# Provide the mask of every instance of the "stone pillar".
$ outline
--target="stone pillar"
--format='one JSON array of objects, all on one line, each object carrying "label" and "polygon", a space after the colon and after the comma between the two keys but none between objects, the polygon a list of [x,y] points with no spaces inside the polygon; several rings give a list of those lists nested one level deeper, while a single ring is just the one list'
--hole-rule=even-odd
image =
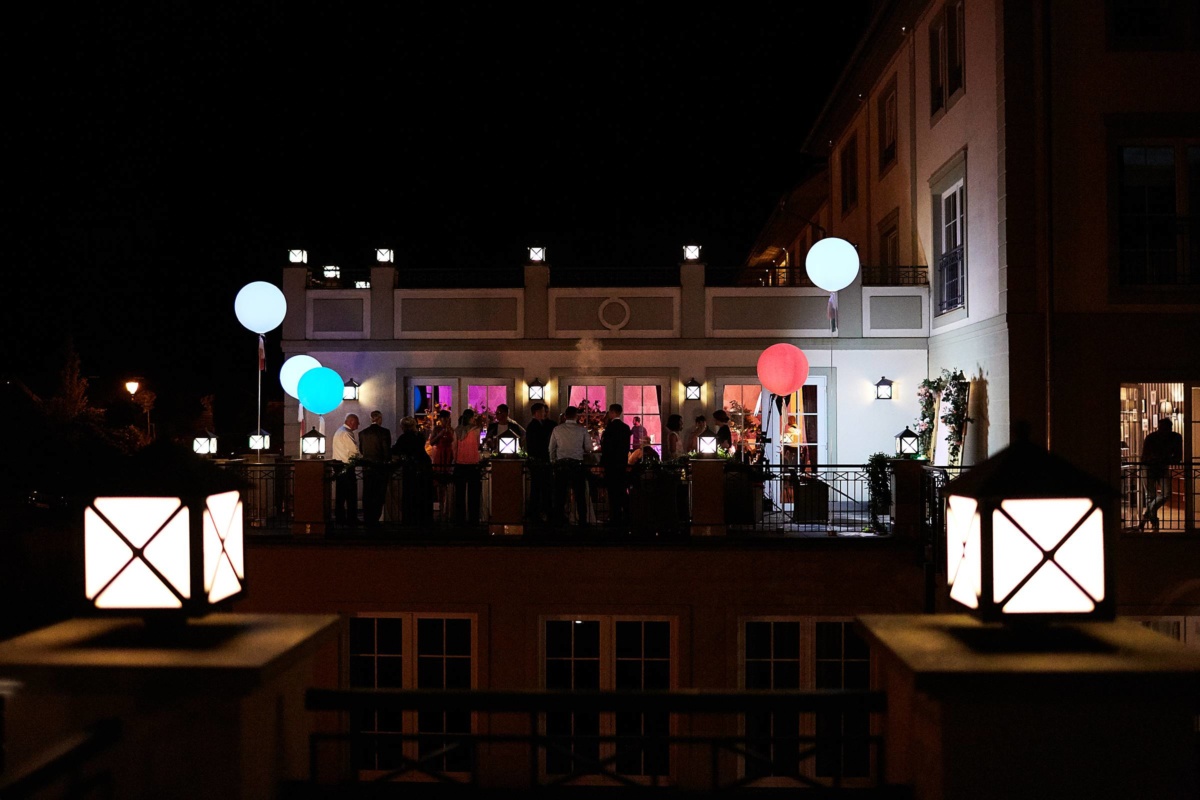
[{"label": "stone pillar", "polygon": [[524,334],[526,339],[541,339],[548,338],[549,301],[548,297],[549,275],[549,265],[543,262],[527,264],[524,269]]},{"label": "stone pillar", "polygon": [[725,514],[725,460],[717,458],[710,459],[694,458],[691,461],[692,535],[705,536],[726,535]]},{"label": "stone pillar", "polygon": [[706,334],[706,295],[705,291],[706,267],[703,262],[689,262],[680,263],[681,309],[681,336],[685,339],[704,339]]},{"label": "stone pillar", "polygon": [[914,540],[919,538],[923,519],[922,475],[925,462],[911,459],[896,458],[890,460],[892,471],[891,481],[892,503],[891,512],[893,528],[893,535]]},{"label": "stone pillar", "polygon": [[489,529],[492,534],[506,534],[519,535],[523,533],[525,488],[524,483],[524,459],[509,457],[492,457],[490,464],[490,498]]},{"label": "stone pillar", "polygon": [[292,527],[293,534],[303,534],[324,535],[329,514],[329,488],[325,481],[327,460],[296,460],[294,464],[294,503]]},{"label": "stone pillar", "polygon": [[371,293],[371,327],[370,334],[372,340],[389,340],[394,338],[394,322],[395,268],[393,264],[387,263],[373,266],[370,273]]}]

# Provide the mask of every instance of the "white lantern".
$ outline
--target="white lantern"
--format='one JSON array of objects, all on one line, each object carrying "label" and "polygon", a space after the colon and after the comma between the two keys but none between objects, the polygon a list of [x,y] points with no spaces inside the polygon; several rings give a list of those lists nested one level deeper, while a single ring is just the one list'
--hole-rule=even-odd
[{"label": "white lantern", "polygon": [[394,251],[391,249],[375,249],[377,263],[393,263],[394,257]]},{"label": "white lantern", "polygon": [[875,398],[890,400],[893,398],[893,386],[894,382],[885,377],[881,377],[880,381],[875,384]]},{"label": "white lantern", "polygon": [[703,456],[712,455],[716,455],[718,451],[718,441],[716,436],[712,434],[705,434],[698,437],[698,448],[699,454]]},{"label": "white lantern", "polygon": [[361,385],[352,378],[344,382],[343,393],[343,400],[353,400],[357,401],[359,398],[359,389]]},{"label": "white lantern", "polygon": [[288,257],[289,263],[307,263],[307,251],[302,249],[292,249],[288,251]]},{"label": "white lantern", "polygon": [[693,376],[685,385],[685,400],[701,400],[702,385]]},{"label": "white lantern", "polygon": [[946,528],[947,576],[950,598],[987,621],[1111,619],[1116,611],[1106,553],[1112,538],[1112,491],[1107,485],[1020,437],[1009,447],[949,483],[945,490],[947,497]]},{"label": "white lantern", "polygon": [[528,247],[529,261],[535,263],[541,263],[546,261],[546,247],[535,246],[535,247]]},{"label": "white lantern", "polygon": [[515,456],[518,454],[519,442],[519,438],[511,429],[506,431],[497,438],[498,446],[498,454],[502,456]]},{"label": "white lantern", "polygon": [[320,458],[326,453],[326,437],[313,427],[310,431],[301,437],[301,449],[302,455],[312,458]]},{"label": "white lantern", "polygon": [[545,387],[538,377],[536,378],[528,384],[528,389],[527,396],[530,401],[545,401]]},{"label": "white lantern", "polygon": [[701,245],[690,244],[683,247],[683,260],[691,262],[698,261],[700,258]]},{"label": "white lantern", "polygon": [[852,283],[858,274],[860,263],[858,253],[855,247],[845,240],[833,236],[817,241],[810,249],[806,257],[806,271],[810,279],[816,286],[830,292],[835,292],[844,289]]},{"label": "white lantern", "polygon": [[920,436],[907,427],[895,436],[896,447],[895,448],[896,455],[901,457],[914,456],[919,452]]},{"label": "white lantern", "polygon": [[205,432],[205,433],[193,439],[193,452],[200,455],[214,455],[217,451],[217,439],[215,434],[211,432]]},{"label": "white lantern", "polygon": [[265,430],[261,428],[258,432],[252,432],[249,436],[249,449],[256,451],[270,450],[270,434]]},{"label": "white lantern", "polygon": [[325,265],[322,269],[323,277],[327,279],[339,279],[341,276],[340,266],[334,265]]}]

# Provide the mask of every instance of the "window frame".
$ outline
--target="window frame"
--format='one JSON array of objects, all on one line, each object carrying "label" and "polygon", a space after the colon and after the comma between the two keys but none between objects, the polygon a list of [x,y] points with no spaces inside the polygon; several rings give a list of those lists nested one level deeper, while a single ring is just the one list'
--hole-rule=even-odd
[{"label": "window frame", "polygon": [[931,125],[936,124],[966,91],[965,46],[965,0],[948,0],[929,23],[929,76]]},{"label": "window frame", "polygon": [[[932,307],[931,319],[933,327],[941,327],[967,318],[969,314],[970,264],[969,252],[970,240],[970,207],[967,153],[965,148],[957,153],[930,178],[931,232],[932,257],[931,262],[931,285],[930,300]],[[962,257],[959,278],[961,285],[961,304],[942,310],[943,302],[944,283],[939,265],[944,253],[944,200],[952,191],[961,193],[959,200],[959,214]]]},{"label": "window frame", "polygon": [[894,73],[877,101],[878,135],[878,175],[881,180],[898,162],[898,79]]},{"label": "window frame", "polygon": [[848,138],[840,150],[839,155],[840,206],[842,215],[845,216],[857,209],[859,197],[858,140],[857,132],[853,132]]}]

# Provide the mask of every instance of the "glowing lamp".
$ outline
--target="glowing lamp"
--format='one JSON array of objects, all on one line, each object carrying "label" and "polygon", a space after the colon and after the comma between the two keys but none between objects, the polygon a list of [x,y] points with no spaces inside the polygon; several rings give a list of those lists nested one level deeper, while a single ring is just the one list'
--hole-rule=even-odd
[{"label": "glowing lamp", "polygon": [[920,436],[907,427],[895,436],[895,440],[896,444],[895,449],[896,455],[902,457],[915,456],[919,451]]},{"label": "glowing lamp", "polygon": [[710,433],[698,436],[698,451],[701,456],[712,456],[718,454],[718,441],[715,435]]},{"label": "glowing lamp", "polygon": [[308,355],[301,354],[288,358],[281,367],[279,377],[282,388],[289,395],[298,399],[298,385],[301,378],[307,371],[321,366],[318,360]]},{"label": "glowing lamp", "polygon": [[893,397],[893,382],[885,377],[881,377],[880,381],[875,384],[875,399],[891,400]]},{"label": "glowing lamp", "polygon": [[830,292],[840,291],[850,285],[858,274],[860,263],[857,249],[846,240],[834,237],[829,237],[816,242],[810,249],[806,257],[806,273],[816,286]]},{"label": "glowing lamp", "polygon": [[527,394],[529,401],[545,401],[545,385],[541,382],[539,378],[536,378],[528,384]]},{"label": "glowing lamp", "polygon": [[683,247],[683,260],[691,262],[698,261],[700,258],[701,245],[689,244]]},{"label": "glowing lamp", "polygon": [[357,401],[359,398],[359,392],[360,384],[352,378],[343,383],[343,400],[352,400]]},{"label": "glowing lamp", "polygon": [[193,439],[193,452],[199,455],[214,455],[217,451],[217,439],[215,434],[207,430],[205,433]]},{"label": "glowing lamp", "polygon": [[292,249],[288,251],[288,257],[289,263],[307,263],[307,251],[302,249]]},{"label": "glowing lamp", "polygon": [[140,384],[138,380],[130,380],[125,383],[125,387],[131,396],[135,395],[139,388]]},{"label": "glowing lamp", "polygon": [[528,247],[529,261],[535,263],[541,263],[546,261],[546,257],[547,255],[545,247]]},{"label": "glowing lamp", "polygon": [[281,290],[272,284],[261,281],[255,281],[243,287],[235,297],[235,314],[240,323],[249,330],[262,335],[272,330],[281,324],[286,314],[287,306],[286,300]]},{"label": "glowing lamp", "polygon": [[270,450],[270,435],[265,429],[261,429],[256,432],[252,432],[249,436],[249,449],[256,451]]},{"label": "glowing lamp", "polygon": [[371,285],[369,280],[356,280],[354,286],[355,289],[370,289]]},{"label": "glowing lamp", "polygon": [[327,279],[339,279],[341,276],[340,266],[334,265],[325,265],[322,269],[323,277]]},{"label": "glowing lamp", "polygon": [[394,259],[394,251],[391,249],[377,249],[375,250],[377,263],[393,263]]},{"label": "glowing lamp", "polygon": [[809,373],[809,363],[807,358],[799,348],[786,343],[779,343],[766,348],[759,357],[757,364],[757,373],[761,384],[771,393],[778,396],[787,396],[804,385]]},{"label": "glowing lamp", "polygon": [[326,437],[313,427],[310,431],[301,437],[301,449],[302,455],[311,458],[321,458],[326,453]]},{"label": "glowing lamp", "polygon": [[1113,492],[1107,485],[1018,435],[1011,446],[947,484],[947,571],[950,599],[987,621],[1112,619],[1115,614],[1112,579],[1105,553],[1112,540]]},{"label": "glowing lamp", "polygon": [[[243,504],[240,496],[219,469],[173,447],[165,457],[158,447],[149,457],[146,450],[131,459],[130,475],[117,468],[118,478],[127,487],[120,493],[108,490],[93,499],[84,512],[85,596],[97,610],[125,612],[136,611],[152,617],[158,614],[202,616],[215,604],[241,595],[245,581],[243,550]],[[131,473],[137,462],[140,478]],[[199,468],[208,467],[214,475]]]},{"label": "glowing lamp", "polygon": [[702,400],[701,395],[702,385],[693,376],[685,385],[685,400]]},{"label": "glowing lamp", "polygon": [[498,454],[502,456],[515,456],[518,454],[519,442],[519,436],[510,429],[497,437]]}]

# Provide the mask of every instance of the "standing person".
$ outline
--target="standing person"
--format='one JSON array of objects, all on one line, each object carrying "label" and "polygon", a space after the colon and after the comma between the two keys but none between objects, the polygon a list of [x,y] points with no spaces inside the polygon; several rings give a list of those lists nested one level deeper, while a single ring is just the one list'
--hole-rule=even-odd
[{"label": "standing person", "polygon": [[1173,424],[1170,418],[1160,418],[1157,430],[1148,435],[1144,441],[1141,456],[1145,471],[1144,476],[1144,486],[1146,505],[1138,530],[1143,531],[1148,521],[1156,534],[1159,528],[1158,510],[1169,501],[1171,493],[1171,465],[1182,462],[1183,446],[1182,435],[1173,431]]},{"label": "standing person", "polygon": [[694,452],[699,449],[699,437],[712,433],[707,423],[707,419],[703,414],[695,416],[694,426],[688,433],[685,446],[686,452]]},{"label": "standing person", "polygon": [[623,409],[621,404],[613,403],[609,407],[601,440],[601,464],[604,470],[605,484],[609,501],[609,524],[624,525],[629,524],[628,509],[628,489],[627,470],[631,439],[631,428],[621,420]]},{"label": "standing person", "polygon": [[630,428],[632,446],[639,447],[649,443],[649,439],[646,428],[642,424],[641,417],[633,417],[633,424]]},{"label": "standing person", "polygon": [[476,525],[480,520],[479,512],[481,488],[480,457],[480,437],[481,427],[473,409],[467,408],[460,417],[459,424],[453,431],[454,443],[454,456],[453,479],[455,494],[453,520],[455,524]]},{"label": "standing person", "polygon": [[363,470],[363,521],[365,526],[377,527],[381,518],[390,474],[390,451],[392,443],[390,430],[382,426],[382,413],[377,410],[370,413],[371,424],[359,434],[359,439],[362,456],[367,462]]},{"label": "standing person", "polygon": [[391,453],[401,461],[402,490],[401,517],[403,524],[410,525],[430,522],[432,516],[432,461],[425,448],[425,437],[418,431],[417,420],[409,415],[401,420],[401,433],[397,438]]},{"label": "standing person", "polygon": [[546,404],[537,401],[531,408],[532,418],[526,428],[526,447],[530,480],[530,507],[527,515],[532,522],[546,522],[550,511],[551,479],[549,447],[552,433],[557,424],[548,418]]},{"label": "standing person", "polygon": [[718,448],[728,451],[732,450],[732,433],[729,424],[729,415],[722,409],[718,409],[713,412],[713,419],[717,424],[716,435]]},{"label": "standing person", "polygon": [[448,488],[451,484],[455,452],[454,430],[450,410],[441,408],[436,415],[433,429],[428,439],[439,518],[444,520],[450,518],[449,497]]},{"label": "standing person", "polygon": [[574,494],[577,513],[577,524],[582,527],[587,521],[587,482],[584,461],[585,454],[591,450],[591,437],[587,430],[577,422],[578,409],[569,405],[564,412],[564,421],[552,430],[549,445],[549,458],[553,466],[553,502],[551,514],[551,524],[562,525],[566,522],[566,502],[568,490]]},{"label": "standing person", "polygon": [[357,482],[356,469],[353,462],[362,457],[356,432],[359,425],[359,420],[356,414],[349,414],[334,434],[332,442],[332,458],[342,463],[343,468],[335,480],[335,520],[340,524],[357,525]]},{"label": "standing person", "polygon": [[685,453],[681,437],[682,425],[682,417],[678,414],[673,414],[668,417],[667,424],[667,432],[664,438],[662,454],[662,459],[665,463],[682,457]]},{"label": "standing person", "polygon": [[496,419],[488,425],[485,440],[485,448],[494,451],[498,451],[498,440],[499,436],[510,430],[523,440],[527,437],[525,429],[509,417],[509,408],[507,404],[501,403],[495,409]]}]

